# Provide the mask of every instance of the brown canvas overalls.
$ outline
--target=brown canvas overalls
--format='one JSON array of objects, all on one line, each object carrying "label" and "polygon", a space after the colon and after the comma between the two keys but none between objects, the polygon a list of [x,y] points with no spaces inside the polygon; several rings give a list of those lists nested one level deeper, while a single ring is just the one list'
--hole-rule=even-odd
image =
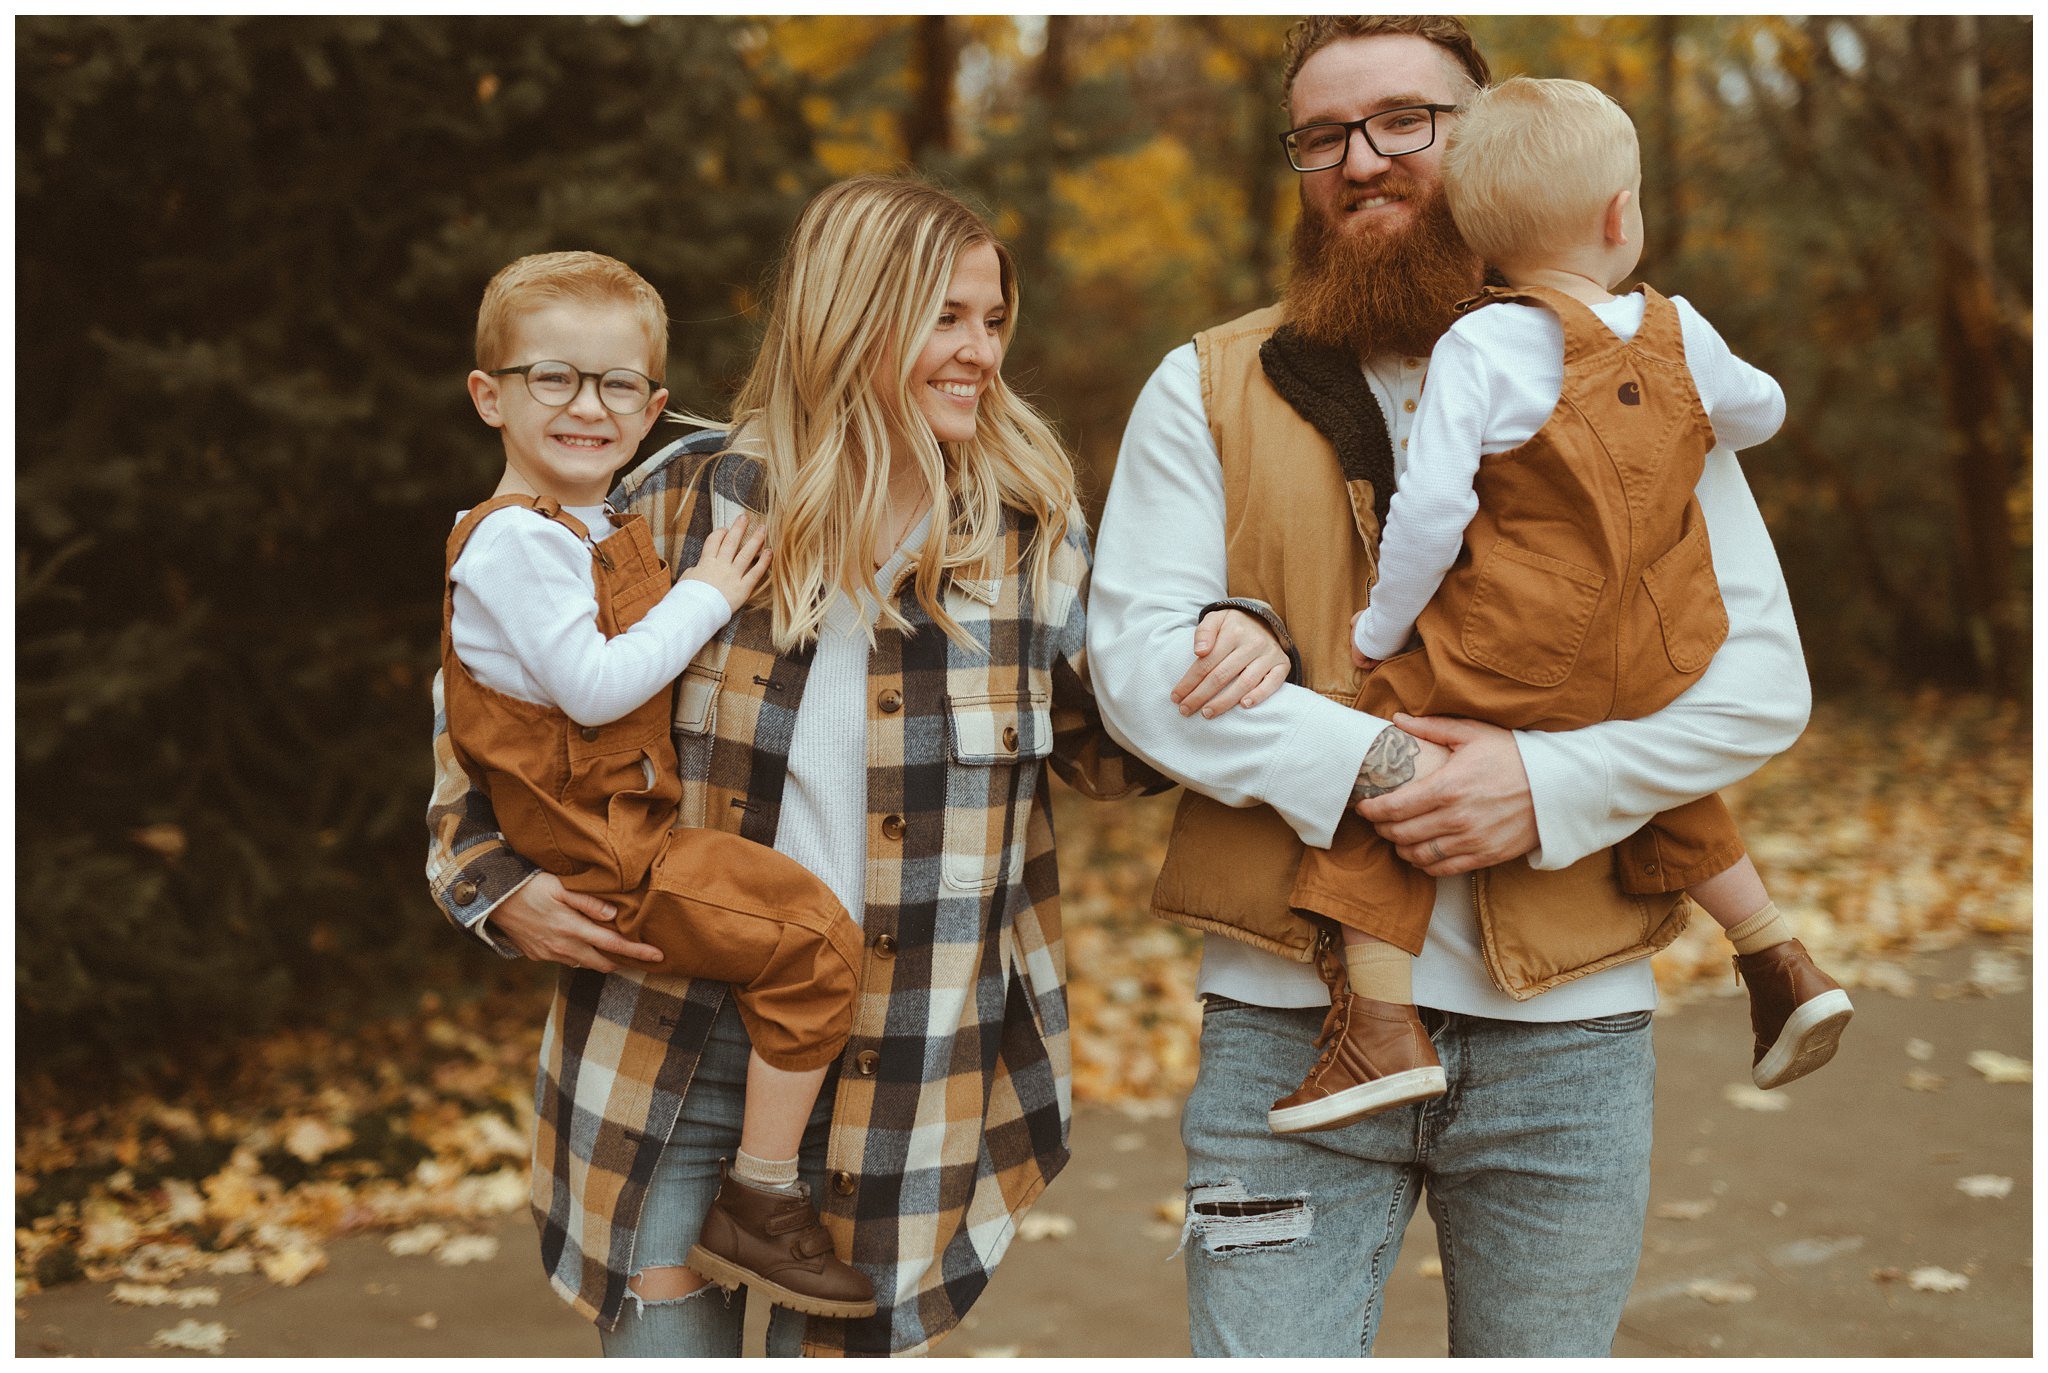
[{"label": "brown canvas overalls", "polygon": [[[1482,459],[1474,485],[1479,504],[1458,558],[1416,623],[1421,646],[1384,661],[1365,680],[1354,706],[1384,719],[1395,713],[1470,717],[1512,729],[1559,730],[1653,714],[1697,679],[1728,631],[1695,487],[1715,437],[1686,363],[1679,317],[1670,302],[1645,285],[1645,317],[1633,340],[1623,341],[1581,302],[1552,289],[1491,290],[1471,303],[1519,301],[1550,308],[1564,325],[1564,377],[1560,401],[1541,430],[1517,448]],[[1436,892],[1436,881],[1404,862],[1372,827],[1348,812],[1328,850],[1307,850],[1289,902],[1419,954]],[[1724,803],[1712,795],[1663,813],[1615,850],[1620,885],[1632,892],[1679,891],[1737,862],[1744,850]]]},{"label": "brown canvas overalls", "polygon": [[[489,799],[509,847],[573,889],[617,905],[619,933],[662,949],[665,958],[650,974],[730,982],[754,1047],[771,1066],[793,1072],[823,1067],[838,1056],[850,1034],[861,944],[858,928],[825,883],[792,858],[734,834],[698,828],[673,829],[682,791],[671,727],[672,692],[665,690],[608,725],[580,727],[559,708],[522,701],[478,683],[455,655],[451,635],[453,576],[444,580],[442,663],[448,733],[458,760]],[[600,629],[608,638],[625,631],[668,592],[672,578],[656,554],[643,517],[612,517],[618,530],[601,543],[590,543]],[[477,506],[458,523],[446,546],[449,573],[481,519],[508,505],[525,505],[589,543],[588,530],[552,500],[503,495]]]}]

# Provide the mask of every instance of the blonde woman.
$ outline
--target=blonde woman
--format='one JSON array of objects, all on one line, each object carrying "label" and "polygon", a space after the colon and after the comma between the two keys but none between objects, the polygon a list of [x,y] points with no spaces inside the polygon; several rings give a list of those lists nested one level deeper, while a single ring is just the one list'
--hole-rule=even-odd
[{"label": "blonde woman", "polygon": [[[696,562],[708,537],[744,515],[765,526],[773,553],[766,584],[693,661],[676,687],[674,723],[683,788],[680,824],[735,832],[794,858],[822,878],[861,926],[863,958],[852,1033],[804,1130],[798,1165],[837,1251],[873,1280],[879,1309],[866,1319],[809,1321],[778,1308],[770,1325],[769,1352],[921,1352],[960,1320],[1008,1245],[1018,1219],[1066,1161],[1071,1102],[1063,956],[1044,764],[1087,795],[1108,800],[1165,784],[1104,734],[1089,691],[1083,648],[1088,555],[1070,461],[1044,419],[1005,386],[999,368],[1016,324],[1017,284],[1009,256],[979,217],[948,195],[913,180],[866,177],[829,187],[807,206],[785,252],[760,353],[727,425],[665,449],[623,481],[612,504],[646,516],[670,569]],[[533,1190],[545,1265],[558,1292],[599,1327],[607,1355],[737,1355],[741,1312],[684,1265],[739,1136],[749,1042],[724,984],[662,976],[654,950],[609,928],[610,912],[510,854],[442,739],[428,872],[449,917],[497,949],[564,964],[543,1038]],[[1287,654],[1252,617],[1223,611],[1201,626],[1206,655],[1183,682],[1183,708],[1217,712],[1269,696],[1288,672]]]}]

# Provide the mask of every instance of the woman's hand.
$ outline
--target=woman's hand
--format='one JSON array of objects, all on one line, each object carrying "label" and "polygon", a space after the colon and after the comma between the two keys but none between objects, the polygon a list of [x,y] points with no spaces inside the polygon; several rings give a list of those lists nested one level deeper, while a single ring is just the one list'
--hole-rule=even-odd
[{"label": "woman's hand", "polygon": [[1199,711],[1205,717],[1215,717],[1238,705],[1247,709],[1270,697],[1286,680],[1290,669],[1289,657],[1266,625],[1255,616],[1233,608],[1211,611],[1198,623],[1194,644],[1195,660],[1170,693],[1184,717]]},{"label": "woman's hand", "polygon": [[765,546],[765,529],[746,538],[748,516],[742,512],[732,525],[714,530],[705,540],[699,562],[684,572],[678,580],[704,581],[720,592],[736,614],[765,576],[770,556]]},{"label": "woman's hand", "polygon": [[622,961],[658,964],[663,957],[659,948],[626,939],[610,926],[616,915],[615,908],[595,897],[566,889],[556,875],[540,871],[503,900],[487,917],[493,928],[527,958],[609,973],[618,971]]}]

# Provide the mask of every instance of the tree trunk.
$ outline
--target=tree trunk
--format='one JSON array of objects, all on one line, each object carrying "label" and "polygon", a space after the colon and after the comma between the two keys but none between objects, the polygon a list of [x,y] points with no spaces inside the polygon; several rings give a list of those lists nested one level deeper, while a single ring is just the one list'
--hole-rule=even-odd
[{"label": "tree trunk", "polygon": [[2020,465],[2009,441],[2007,375],[1998,354],[1999,324],[1991,271],[1991,217],[1975,16],[1922,16],[1914,20],[1916,47],[1928,62],[1934,96],[1924,107],[1931,117],[1930,204],[1936,226],[1937,317],[1946,432],[1959,512],[1958,588],[1964,625],[1981,683],[1988,688],[2012,696],[2026,691],[2031,671],[2026,642],[2026,611],[2013,589],[2014,556],[2006,501]]},{"label": "tree trunk", "polygon": [[[1679,82],[1676,48],[1681,17],[1665,14],[1654,19],[1654,46],[1660,91],[1652,108],[1656,111],[1650,147],[1656,170],[1650,182],[1655,194],[1645,209],[1651,214],[1645,259],[1662,266],[1680,258],[1684,229],[1679,198],[1678,116]],[[1638,275],[1646,274],[1647,269],[1638,267]]]},{"label": "tree trunk", "polygon": [[915,84],[913,102],[905,117],[905,140],[909,161],[921,165],[930,154],[951,152],[953,145],[952,96],[958,60],[958,46],[946,15],[926,15],[915,20]]}]

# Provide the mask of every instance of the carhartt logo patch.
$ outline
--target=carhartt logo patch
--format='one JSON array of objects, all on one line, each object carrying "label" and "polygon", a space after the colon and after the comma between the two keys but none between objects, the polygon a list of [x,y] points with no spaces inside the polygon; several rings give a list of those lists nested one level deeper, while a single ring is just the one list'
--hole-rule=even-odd
[{"label": "carhartt logo patch", "polygon": [[1622,384],[1618,391],[1619,400],[1624,404],[1633,406],[1641,404],[1641,396],[1639,387],[1636,382],[1630,381]]}]

